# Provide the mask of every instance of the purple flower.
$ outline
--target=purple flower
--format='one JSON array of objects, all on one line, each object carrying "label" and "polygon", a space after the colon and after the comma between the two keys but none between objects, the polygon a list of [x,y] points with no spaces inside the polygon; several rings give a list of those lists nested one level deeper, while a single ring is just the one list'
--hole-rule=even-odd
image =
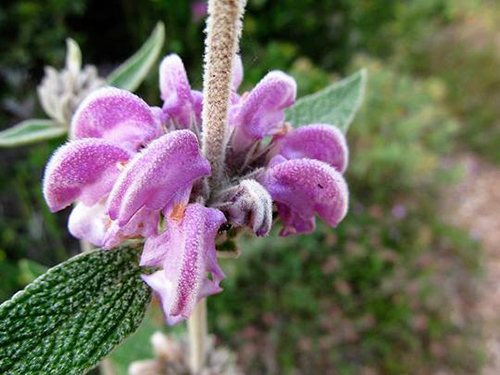
[{"label": "purple flower", "polygon": [[[142,277],[160,297],[167,324],[176,324],[189,317],[198,301],[205,297],[222,291],[219,285],[221,281],[225,276],[217,262],[215,246],[215,237],[219,228],[226,220],[224,216],[219,210],[205,207],[199,204],[190,204],[186,207],[182,206],[175,208],[166,215],[166,230],[162,235],[149,237],[146,242],[141,265],[161,267],[164,269]],[[207,279],[207,273],[211,273],[212,279]]]},{"label": "purple flower", "polygon": [[286,123],[284,110],[295,103],[296,83],[291,77],[281,72],[270,72],[250,92],[240,95],[237,91],[243,77],[241,59],[237,57],[234,67],[227,139],[226,173],[214,191],[209,191],[205,179],[211,174],[210,166],[200,150],[202,93],[191,89],[183,63],[177,55],[169,55],[160,64],[160,87],[162,107],[151,107],[136,95],[118,89],[103,88],[93,93],[81,104],[72,120],[71,130],[72,140],[55,152],[46,168],[43,187],[44,196],[51,211],[59,211],[75,202],[68,224],[71,234],[95,245],[111,249],[132,238],[143,238],[145,244],[141,259],[141,265],[159,267],[158,272],[142,276],[160,298],[167,322],[174,325],[188,318],[200,299],[221,291],[220,283],[225,276],[218,264],[215,245],[217,237],[230,228],[233,233],[248,229],[258,236],[266,236],[271,230],[274,207],[283,224],[282,236],[313,232],[316,215],[333,227],[345,217],[348,205],[348,190],[342,174],[347,167],[348,150],[344,135],[336,128],[326,124],[312,124],[294,130]]},{"label": "purple flower", "polygon": [[159,136],[161,132],[161,126],[154,111],[141,99],[135,95],[126,91],[113,88],[104,88],[96,91],[88,96],[78,108],[72,120],[71,127],[71,134],[74,139],[95,138],[106,139],[126,148],[136,151],[144,144]]},{"label": "purple flower", "polygon": [[50,160],[46,169],[44,181],[44,195],[51,211],[59,211],[72,203],[78,202],[70,217],[69,226],[70,232],[77,237],[87,240],[97,246],[114,247],[129,238],[156,234],[161,211],[181,202],[187,202],[193,185],[199,179],[210,174],[209,164],[200,152],[196,136],[188,130],[175,130],[162,135],[155,111],[134,95],[119,89],[105,88],[95,92],[81,105],[73,119],[72,126],[74,140],[61,147]]},{"label": "purple flower", "polygon": [[285,115],[283,110],[294,104],[296,96],[296,84],[293,78],[281,72],[274,71],[267,74],[257,85],[252,91],[242,97],[230,110],[230,124],[233,128],[233,133],[231,141],[231,146],[233,150],[245,150],[255,143],[261,140],[265,137],[277,134],[281,132]]},{"label": "purple flower", "polygon": [[347,211],[348,195],[347,186],[341,174],[324,162],[307,158],[291,160],[287,160],[279,155],[271,160],[271,165],[262,177],[261,182],[277,205],[279,214],[283,222],[284,226],[280,234],[284,237],[291,234],[310,233],[315,229],[315,213],[334,228],[344,217]]},{"label": "purple flower", "polygon": [[333,126],[325,124],[313,124],[301,127],[292,131],[278,141],[275,151],[287,159],[294,159],[307,158],[322,161],[330,165],[342,174],[347,167],[348,161],[348,147],[343,133],[337,128]]},{"label": "purple flower", "polygon": [[160,211],[179,203],[186,203],[189,199],[190,193],[194,182],[201,177],[210,175],[210,166],[207,160],[201,155],[196,137],[193,133],[187,130],[179,130],[168,133],[152,142],[126,166],[110,194],[108,211],[111,219],[116,220],[120,226],[126,225],[139,210],[143,208],[153,211]]},{"label": "purple flower", "polygon": [[164,58],[160,66],[160,87],[161,97],[164,102],[162,109],[167,123],[170,129],[177,128],[187,129],[201,123],[202,93],[191,89],[185,69],[181,59],[177,55],[173,54]]}]

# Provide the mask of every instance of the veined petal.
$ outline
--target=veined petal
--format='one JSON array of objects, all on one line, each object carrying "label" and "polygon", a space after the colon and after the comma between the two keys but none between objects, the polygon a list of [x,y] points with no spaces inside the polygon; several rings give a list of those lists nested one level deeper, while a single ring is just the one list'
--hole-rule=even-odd
[{"label": "veined petal", "polygon": [[71,129],[72,136],[77,139],[84,138],[104,138],[115,142],[131,149],[136,150],[161,134],[161,127],[150,107],[139,97],[127,91],[109,87],[97,90],[89,95],[79,107],[72,120]]},{"label": "veined petal", "polygon": [[119,226],[124,226],[138,210],[144,207],[150,210],[162,210],[174,202],[175,198],[190,188],[196,179],[210,175],[210,166],[207,160],[201,155],[196,136],[189,130],[177,130],[169,133],[152,142],[127,165],[110,194],[109,207],[109,213],[111,218],[118,221]]},{"label": "veined petal", "polygon": [[274,71],[267,74],[247,96],[241,102],[238,109],[231,111],[232,117],[231,121],[234,123],[233,148],[237,150],[246,148],[253,142],[273,134],[277,132],[282,124],[285,116],[284,109],[291,106],[295,102],[296,94],[296,84],[294,79],[284,73],[278,71]]},{"label": "veined petal", "polygon": [[197,115],[195,105],[195,100],[200,95],[193,94],[188,80],[187,74],[182,61],[180,57],[174,53],[165,57],[160,65],[160,86],[161,96],[164,101],[163,110],[176,124],[180,128],[188,129],[192,121],[196,119]]},{"label": "veined petal", "polygon": [[279,154],[290,160],[293,159],[308,158],[322,161],[332,166],[341,173],[345,171],[348,161],[348,149],[344,134],[335,126],[324,124],[310,124],[312,125],[303,126],[287,134],[278,141],[277,149]]},{"label": "veined petal", "polygon": [[344,179],[340,173],[326,163],[310,159],[295,159],[279,162],[274,162],[261,179],[261,183],[266,187],[277,206],[284,225],[281,235],[286,235],[294,233],[308,233],[314,229],[314,215],[317,214],[331,226],[335,226],[346,216],[348,204],[348,190]]},{"label": "veined petal", "polygon": [[[144,279],[160,297],[167,323],[171,325],[177,324],[190,316],[199,300],[204,297],[221,291],[219,283],[225,277],[216,260],[215,239],[219,228],[226,220],[222,212],[212,208],[208,208],[198,204],[189,204],[182,215],[166,216],[167,226],[166,232],[156,237],[148,238],[141,260],[141,265],[154,266],[162,265],[164,269],[151,275],[142,275]],[[212,273],[212,279],[207,279],[207,272]]]},{"label": "veined petal", "polygon": [[48,162],[45,172],[43,183],[43,193],[51,212],[61,210],[78,199],[88,206],[95,204],[110,191],[120,172],[120,165],[127,162],[132,155],[129,151],[106,140],[100,139],[84,139],[69,142],[58,149]]}]

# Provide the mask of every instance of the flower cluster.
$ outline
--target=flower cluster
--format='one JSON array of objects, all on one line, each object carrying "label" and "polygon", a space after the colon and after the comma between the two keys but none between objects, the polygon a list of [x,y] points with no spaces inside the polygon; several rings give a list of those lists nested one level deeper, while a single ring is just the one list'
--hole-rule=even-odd
[{"label": "flower cluster", "polygon": [[168,324],[176,324],[188,318],[200,298],[220,292],[220,282],[225,276],[218,264],[215,246],[217,237],[230,227],[237,231],[246,227],[259,236],[268,235],[273,221],[273,201],[283,224],[282,236],[314,231],[316,215],[335,227],[347,213],[348,191],[342,174],[347,166],[348,152],[344,136],[336,127],[324,124],[313,124],[294,129],[285,122],[284,110],[295,103],[296,83],[291,77],[281,72],[271,71],[249,92],[239,95],[237,91],[243,76],[241,61],[237,58],[233,75],[226,144],[226,166],[223,181],[219,181],[217,190],[210,192],[205,180],[211,173],[210,165],[200,150],[202,101],[202,92],[191,89],[181,58],[170,54],[160,65],[160,88],[163,107],[152,107],[130,92],[108,87],[100,89],[87,97],[75,113],[71,125],[71,141],[57,150],[49,162],[44,176],[44,196],[53,213],[75,203],[69,219],[69,230],[76,237],[87,240],[97,246],[112,248],[131,238],[145,238],[141,264],[161,268],[154,274],[142,276],[159,296]]}]

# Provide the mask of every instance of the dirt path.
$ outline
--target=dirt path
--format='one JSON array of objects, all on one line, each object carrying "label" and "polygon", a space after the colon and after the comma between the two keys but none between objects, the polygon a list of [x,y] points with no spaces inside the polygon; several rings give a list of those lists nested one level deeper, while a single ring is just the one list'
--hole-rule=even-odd
[{"label": "dirt path", "polygon": [[485,255],[485,278],[484,283],[481,287],[481,298],[477,306],[477,310],[480,318],[484,319],[488,363],[484,370],[482,375],[500,375],[500,225],[500,168],[471,155],[459,156],[459,161],[464,164],[466,176],[462,183],[451,189],[451,194],[448,195],[445,203],[447,215],[452,223],[468,231],[483,244]]}]

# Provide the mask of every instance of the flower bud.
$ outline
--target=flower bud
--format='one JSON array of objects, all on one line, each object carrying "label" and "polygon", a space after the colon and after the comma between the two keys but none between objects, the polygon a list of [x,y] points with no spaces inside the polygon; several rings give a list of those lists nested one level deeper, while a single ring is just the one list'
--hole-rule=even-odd
[{"label": "flower bud", "polygon": [[105,85],[105,80],[98,76],[96,67],[92,65],[86,65],[81,70],[81,53],[76,43],[71,40],[67,41],[68,48],[65,68],[59,71],[52,67],[46,67],[44,77],[37,89],[40,102],[46,114],[60,125],[65,127],[69,127],[72,117],[78,106],[85,98],[89,94],[98,88]]},{"label": "flower bud", "polygon": [[249,226],[254,233],[259,236],[264,236],[268,234],[271,228],[272,222],[272,201],[270,195],[262,185],[254,180],[247,179],[242,181],[236,186],[223,191],[219,196],[219,201],[218,208],[225,212],[228,219],[231,224],[236,227]]}]

